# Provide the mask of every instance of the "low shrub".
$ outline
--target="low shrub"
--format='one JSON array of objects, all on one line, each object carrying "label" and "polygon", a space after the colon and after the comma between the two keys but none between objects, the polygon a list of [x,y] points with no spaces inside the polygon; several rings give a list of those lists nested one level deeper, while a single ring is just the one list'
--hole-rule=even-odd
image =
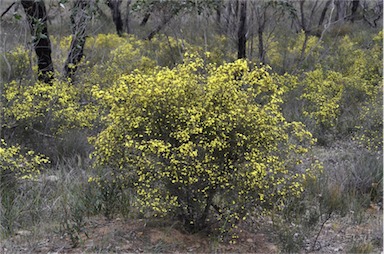
[{"label": "low shrub", "polygon": [[258,209],[260,213],[267,212],[273,207],[282,206],[287,197],[300,195],[304,189],[302,184],[309,175],[310,166],[302,162],[301,157],[314,141],[309,133],[300,122],[287,122],[280,111],[281,96],[282,92],[265,69],[253,67],[245,59],[219,66],[205,64],[200,57],[189,55],[184,63],[172,69],[164,68],[156,68],[153,73],[148,74],[137,71],[130,75],[124,75],[111,89],[103,90],[98,87],[93,88],[95,96],[103,104],[110,108],[110,113],[105,119],[107,127],[94,139],[95,149],[94,156],[97,165],[125,171],[127,177],[133,181],[141,208],[150,207],[157,216],[173,215],[180,219],[189,231],[205,230],[212,221],[218,220],[229,228],[234,227],[239,220],[245,218],[249,209]]}]

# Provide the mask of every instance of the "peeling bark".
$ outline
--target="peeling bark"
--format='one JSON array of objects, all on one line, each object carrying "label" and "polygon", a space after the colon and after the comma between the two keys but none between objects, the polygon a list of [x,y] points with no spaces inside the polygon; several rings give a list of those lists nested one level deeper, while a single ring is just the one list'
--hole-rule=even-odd
[{"label": "peeling bark", "polygon": [[83,57],[84,53],[84,48],[86,40],[86,35],[87,25],[91,17],[90,9],[92,5],[92,1],[81,0],[77,0],[74,4],[72,11],[71,17],[72,31],[72,39],[68,57],[67,58],[64,68],[65,76],[72,79],[75,72],[76,72],[78,63],[80,62]]}]

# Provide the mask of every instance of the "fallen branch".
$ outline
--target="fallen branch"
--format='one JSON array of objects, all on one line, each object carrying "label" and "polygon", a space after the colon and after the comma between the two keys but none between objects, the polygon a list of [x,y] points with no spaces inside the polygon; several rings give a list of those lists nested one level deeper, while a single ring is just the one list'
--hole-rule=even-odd
[{"label": "fallen branch", "polygon": [[41,132],[40,131],[33,128],[32,130],[39,135],[45,137],[55,139],[62,140],[60,141],[64,140],[64,139],[56,137],[52,135]]}]

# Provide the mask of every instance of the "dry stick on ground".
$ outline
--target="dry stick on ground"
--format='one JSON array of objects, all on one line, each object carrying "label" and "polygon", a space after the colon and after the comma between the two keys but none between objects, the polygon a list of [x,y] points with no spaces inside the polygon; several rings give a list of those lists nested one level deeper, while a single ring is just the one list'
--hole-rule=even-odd
[{"label": "dry stick on ground", "polygon": [[332,213],[334,212],[330,211],[327,215],[327,216],[323,222],[317,234],[314,242],[311,249],[313,250],[311,251],[315,251],[316,244],[322,230],[326,222],[332,217]]},{"label": "dry stick on ground", "polygon": [[16,2],[14,2],[1,14],[1,18],[16,4]]}]

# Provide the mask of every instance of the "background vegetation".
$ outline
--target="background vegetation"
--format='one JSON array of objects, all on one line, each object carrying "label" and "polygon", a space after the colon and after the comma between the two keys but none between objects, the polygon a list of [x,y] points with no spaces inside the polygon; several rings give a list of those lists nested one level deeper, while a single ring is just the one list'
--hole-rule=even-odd
[{"label": "background vegetation", "polygon": [[[38,250],[37,240],[52,232],[67,239],[71,247],[89,251],[118,251],[102,245],[89,246],[84,242],[91,237],[91,225],[95,218],[122,219],[128,223],[144,220],[167,225],[171,221],[178,221],[177,230],[209,237],[209,246],[194,251],[226,251],[221,247],[231,243],[238,250],[255,251],[255,243],[241,244],[245,233],[264,232],[277,247],[275,252],[334,251],[336,247],[347,252],[369,253],[382,250],[382,152],[382,70],[383,41],[381,1],[243,1],[147,1],[39,1],[45,8],[45,15],[36,18],[36,12],[28,13],[27,1],[1,1],[1,7],[0,162],[0,229],[2,250],[23,251],[11,242],[21,235],[19,246],[27,246],[24,251]],[[368,233],[362,238],[344,238],[325,247],[327,231],[353,226],[366,227]],[[186,251],[184,247],[157,242],[146,242],[146,252]]]}]

